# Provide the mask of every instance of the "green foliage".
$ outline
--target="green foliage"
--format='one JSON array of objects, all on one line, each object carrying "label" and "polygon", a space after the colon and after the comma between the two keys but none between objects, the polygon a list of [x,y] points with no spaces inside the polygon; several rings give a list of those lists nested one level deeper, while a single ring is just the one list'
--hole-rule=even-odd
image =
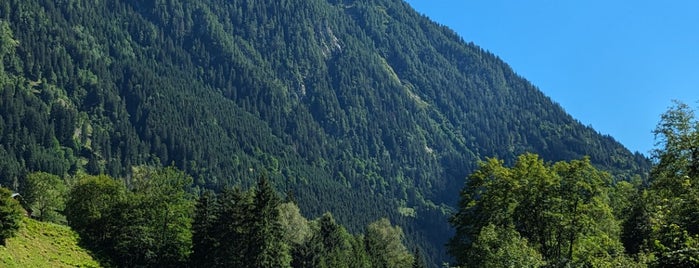
[{"label": "green foliage", "polygon": [[280,221],[280,216],[278,208],[282,201],[266,177],[261,177],[256,188],[253,200],[250,220],[252,221],[250,237],[249,254],[254,252],[252,262],[248,264],[252,267],[290,267],[291,258],[288,246],[283,239],[283,230]]},{"label": "green foliage", "polygon": [[[529,154],[520,156],[511,168],[505,167],[503,160],[491,159],[481,163],[479,169],[471,175],[461,194],[459,209],[450,220],[457,232],[448,245],[458,264],[480,267],[499,267],[540,266],[542,260],[549,266],[628,267],[699,267],[699,217],[698,161],[699,123],[690,107],[680,102],[663,114],[655,132],[659,147],[654,152],[655,165],[651,171],[651,180],[647,186],[638,176],[630,182],[613,180],[610,175],[593,167],[589,158],[546,165],[537,155]],[[513,261],[538,254],[542,256],[531,265],[522,263],[514,264],[500,261]],[[530,253],[520,252],[516,249],[534,250]]]},{"label": "green foliage", "polygon": [[210,191],[204,191],[202,195],[198,198],[195,208],[195,212],[192,224],[192,252],[190,256],[190,260],[193,267],[214,267],[216,263],[216,256],[219,241],[217,237],[221,234],[214,233],[215,224],[217,223],[219,215],[219,209],[215,194]]},{"label": "green foliage", "polygon": [[192,183],[191,177],[171,167],[165,168],[138,167],[133,170],[132,178],[133,184],[131,191],[127,195],[126,203],[121,206],[115,207],[122,225],[116,240],[115,250],[117,255],[111,258],[120,262],[120,266],[180,266],[186,264],[191,247],[191,223],[194,205],[193,196],[189,193]]},{"label": "green foliage", "polygon": [[20,227],[22,215],[22,209],[18,201],[13,198],[10,190],[6,188],[0,187],[0,245],[5,245],[7,239],[12,237],[16,234]]},{"label": "green foliage", "polygon": [[511,228],[503,228],[490,224],[481,229],[481,232],[473,243],[472,248],[469,252],[468,262],[465,263],[466,267],[542,267],[545,263],[541,255],[538,251],[530,246],[525,238],[520,237],[519,233]]},{"label": "green foliage", "polygon": [[678,102],[661,116],[661,120],[655,131],[658,148],[653,153],[655,164],[651,172],[652,180],[649,187],[638,194],[640,202],[632,206],[631,212],[625,223],[622,236],[628,251],[639,258],[646,258],[651,267],[695,267],[699,265],[699,250],[698,246],[699,232],[699,190],[699,163],[699,124],[692,109],[685,104]]},{"label": "green foliage", "polygon": [[244,192],[238,188],[228,188],[221,193],[218,198],[219,205],[218,220],[214,226],[214,233],[217,234],[218,240],[214,249],[215,254],[213,260],[216,260],[217,264],[227,267],[245,267],[253,262],[252,258],[253,254],[249,249],[251,236],[250,235],[251,230],[250,226],[251,222],[249,219],[252,213],[252,199],[250,194]]},{"label": "green foliage", "polygon": [[118,266],[173,266],[186,264],[191,246],[191,222],[193,210],[193,201],[188,191],[192,179],[183,173],[172,168],[157,169],[146,167],[134,168],[132,189],[128,191],[123,184],[107,176],[85,176],[79,180],[70,192],[66,208],[66,215],[69,225],[80,234],[87,246],[92,249],[108,262]]},{"label": "green foliage", "polygon": [[[265,261],[273,263],[274,267],[288,266],[293,267],[405,267],[411,264],[413,258],[407,251],[401,240],[402,232],[400,228],[393,226],[385,219],[371,225],[367,229],[372,238],[367,240],[361,235],[355,236],[349,233],[344,226],[338,224],[329,212],[315,220],[309,221],[301,215],[297,206],[293,203],[282,203],[269,182],[262,178],[255,189],[243,191],[238,188],[228,188],[217,195],[206,192],[199,198],[192,227],[193,239],[193,251],[190,257],[191,265],[197,267],[265,267],[258,264]],[[376,259],[377,263],[372,263],[371,257],[368,253],[369,248]]]},{"label": "green foliage", "polygon": [[116,216],[115,208],[126,202],[126,189],[123,183],[121,183],[106,175],[94,176],[86,175],[82,175],[78,180],[69,193],[66,203],[65,215],[67,219],[69,226],[81,236],[81,241],[89,248],[93,249],[96,253],[108,256],[114,247],[114,239],[119,233],[118,227],[123,223]]},{"label": "green foliage", "polygon": [[368,225],[365,236],[366,247],[373,267],[383,267],[387,268],[408,267],[413,263],[413,257],[402,242],[403,236],[403,232],[401,228],[397,226],[392,226],[388,219],[384,218]]},{"label": "green foliage", "polygon": [[342,226],[336,223],[334,218],[330,213],[326,213],[313,223],[313,232],[311,238],[304,244],[298,246],[300,250],[294,255],[293,267],[350,267],[351,255],[353,250],[351,242],[353,239]]},{"label": "green foliage", "polygon": [[414,268],[427,268],[427,265],[424,260],[420,251],[416,248],[413,255],[414,257],[413,263],[411,267]]},{"label": "green foliage", "polygon": [[308,221],[301,213],[297,205],[291,202],[279,204],[280,223],[282,228],[282,232],[284,235],[283,240],[287,245],[294,246],[302,245],[311,238],[311,228]]},{"label": "green foliage", "polygon": [[671,187],[673,186],[664,184],[672,184],[672,180],[681,180],[685,178],[694,178],[699,177],[699,123],[696,118],[693,110],[687,105],[680,102],[676,102],[674,107],[671,108],[661,116],[661,120],[654,131],[659,148],[654,150],[653,155],[657,162],[652,171],[656,186]]},{"label": "green foliage", "polygon": [[[502,161],[493,158],[481,163],[481,167],[471,175],[461,194],[460,208],[450,221],[456,229],[456,234],[449,243],[449,249],[459,264],[482,266],[491,261],[498,262],[505,260],[524,260],[530,256],[501,255],[509,252],[498,252],[497,248],[520,247],[528,241],[532,250],[540,254],[545,262],[554,265],[588,265],[599,259],[613,259],[624,252],[619,237],[620,227],[609,205],[608,194],[611,180],[608,174],[593,167],[588,159],[559,162],[552,165],[545,164],[536,154],[521,155],[512,168],[504,167]],[[541,260],[533,258],[531,263],[522,265],[539,265]],[[499,263],[509,267],[518,266],[514,263]],[[526,247],[516,254],[528,254]]]},{"label": "green foliage", "polygon": [[11,57],[19,43],[17,40],[13,39],[13,34],[10,25],[7,21],[0,20],[0,78],[4,78],[4,67],[5,57],[9,54]]},{"label": "green foliage", "polygon": [[31,208],[33,216],[40,220],[58,223],[65,223],[65,217],[62,213],[65,206],[67,192],[68,190],[63,179],[55,175],[43,172],[29,173],[26,178],[25,191],[23,196],[29,208]]}]

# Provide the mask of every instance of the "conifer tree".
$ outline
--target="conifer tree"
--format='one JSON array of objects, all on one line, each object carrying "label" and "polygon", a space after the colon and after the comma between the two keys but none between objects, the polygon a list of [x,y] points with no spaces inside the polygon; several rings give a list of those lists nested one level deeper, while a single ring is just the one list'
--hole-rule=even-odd
[{"label": "conifer tree", "polygon": [[215,254],[218,250],[219,243],[218,236],[215,231],[216,224],[219,216],[219,212],[218,205],[215,194],[211,191],[205,190],[198,200],[195,209],[195,214],[192,226],[192,238],[193,248],[190,256],[190,260],[193,267],[215,267],[218,258]]},{"label": "conifer tree", "polygon": [[253,258],[252,267],[290,267],[291,259],[288,246],[283,241],[282,227],[280,223],[280,217],[278,207],[282,201],[266,177],[261,177],[258,182],[255,192],[251,222],[251,237],[249,253]]},{"label": "conifer tree", "polygon": [[250,195],[244,192],[238,187],[224,189],[219,195],[217,200],[219,213],[214,228],[217,240],[216,245],[212,254],[216,264],[222,267],[251,267],[254,260],[254,252],[249,249],[251,242],[250,226],[251,224],[252,202]]}]

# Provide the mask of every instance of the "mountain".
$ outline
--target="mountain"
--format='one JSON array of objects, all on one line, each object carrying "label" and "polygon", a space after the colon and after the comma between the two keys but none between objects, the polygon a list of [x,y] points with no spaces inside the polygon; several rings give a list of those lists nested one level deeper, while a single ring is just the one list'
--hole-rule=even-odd
[{"label": "mountain", "polygon": [[447,259],[442,246],[453,233],[446,222],[467,176],[484,157],[499,157],[511,164],[520,153],[535,152],[548,161],[568,160],[589,156],[594,164],[614,174],[620,180],[644,175],[651,165],[643,155],[631,152],[613,139],[581,124],[496,56],[415,12],[407,3],[397,0],[332,0],[280,1],[166,0],[147,1],[125,0],[83,1],[74,0],[4,0],[0,6],[0,184],[21,188],[24,174],[39,170],[61,175],[84,171],[128,178],[133,165],[173,165],[193,176],[198,187],[219,190],[234,183],[249,187],[261,173],[271,178],[281,191],[291,192],[308,218],[315,218],[328,210],[354,233],[384,215],[403,227],[412,246],[420,246],[434,264]]}]

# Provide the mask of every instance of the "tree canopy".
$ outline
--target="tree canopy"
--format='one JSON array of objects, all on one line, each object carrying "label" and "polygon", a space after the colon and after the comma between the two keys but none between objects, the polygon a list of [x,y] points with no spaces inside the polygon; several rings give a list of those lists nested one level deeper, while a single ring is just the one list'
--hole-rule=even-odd
[{"label": "tree canopy", "polygon": [[[610,175],[593,167],[588,158],[551,164],[546,164],[538,155],[526,154],[520,156],[512,167],[506,167],[500,159],[490,159],[481,163],[479,169],[469,176],[466,186],[462,191],[459,209],[450,221],[457,231],[449,244],[449,250],[459,264],[473,266],[493,265],[510,267],[525,266],[533,267],[547,263],[554,266],[577,265],[591,265],[600,260],[613,260],[625,252],[619,237],[621,229],[609,203],[610,192],[614,187]],[[517,249],[517,251],[502,251],[507,248]]]}]

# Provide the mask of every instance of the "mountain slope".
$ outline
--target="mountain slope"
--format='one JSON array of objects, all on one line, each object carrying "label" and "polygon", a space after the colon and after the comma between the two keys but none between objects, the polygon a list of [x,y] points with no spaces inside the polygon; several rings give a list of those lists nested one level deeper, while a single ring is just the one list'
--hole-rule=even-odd
[{"label": "mountain slope", "polygon": [[99,263],[91,257],[90,253],[78,245],[78,235],[67,227],[51,223],[41,222],[28,218],[24,218],[20,229],[16,237],[8,239],[5,246],[0,246],[0,266],[5,267],[100,267]]},{"label": "mountain slope", "polygon": [[123,176],[136,164],[174,165],[192,175],[200,186],[217,189],[232,184],[250,185],[255,177],[263,173],[274,179],[281,190],[293,191],[304,213],[313,218],[328,210],[353,231],[384,215],[403,226],[413,243],[423,246],[434,262],[446,258],[441,247],[451,233],[445,220],[467,175],[481,158],[496,156],[511,162],[519,153],[534,151],[549,161],[574,159],[588,154],[594,163],[625,179],[648,170],[648,162],[640,155],[631,153],[613,139],[579,123],[497,57],[423,17],[399,0],[224,1],[220,0],[135,1],[131,0],[81,1],[7,0],[0,4],[0,87],[0,145],[0,184],[21,186],[23,173],[40,169],[58,174],[73,173],[77,170]]}]

